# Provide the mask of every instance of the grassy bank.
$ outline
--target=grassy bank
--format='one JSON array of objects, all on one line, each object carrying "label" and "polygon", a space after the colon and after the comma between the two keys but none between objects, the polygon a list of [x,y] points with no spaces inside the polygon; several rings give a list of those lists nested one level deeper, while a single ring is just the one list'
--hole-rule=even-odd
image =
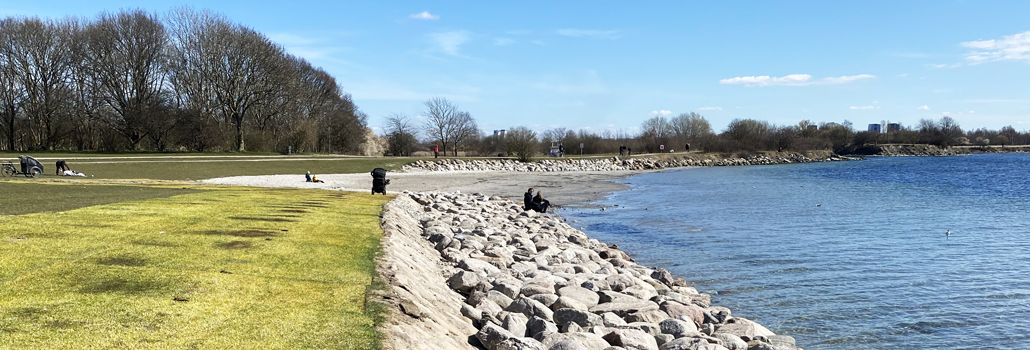
[{"label": "grassy bank", "polygon": [[[0,307],[0,348],[374,348],[379,340],[373,325],[378,314],[365,308],[365,295],[374,273],[374,259],[381,234],[377,216],[388,197],[340,192],[163,185],[38,184],[4,183],[1,207],[17,206],[26,199],[45,202],[31,209],[8,210],[0,220]],[[78,197],[59,197],[70,190],[83,194]]]},{"label": "grassy bank", "polygon": [[228,176],[283,174],[295,174],[302,175],[306,170],[318,174],[349,173],[366,173],[377,167],[395,170],[412,161],[411,158],[380,157],[376,158],[324,156],[267,156],[245,155],[230,156],[222,155],[156,155],[148,154],[124,156],[110,155],[92,155],[88,156],[68,154],[47,155],[43,154],[38,157],[45,167],[44,176],[54,176],[56,159],[66,159],[72,169],[98,178],[109,179],[151,179],[174,180],[194,180]]}]

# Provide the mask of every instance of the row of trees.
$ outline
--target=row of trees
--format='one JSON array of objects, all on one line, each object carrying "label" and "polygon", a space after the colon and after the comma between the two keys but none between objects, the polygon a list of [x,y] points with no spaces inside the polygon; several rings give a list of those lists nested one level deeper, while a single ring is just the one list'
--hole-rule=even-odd
[{"label": "row of trees", "polygon": [[0,149],[8,150],[191,150],[195,151],[232,150],[355,152],[365,140],[366,118],[330,74],[286,52],[262,34],[211,13],[180,8],[164,18],[139,10],[100,15],[92,19],[45,20],[37,18],[7,18],[0,21],[0,116],[2,120]]},{"label": "row of trees", "polygon": [[1030,144],[1030,133],[1020,133],[1010,126],[997,131],[982,129],[964,132],[955,120],[946,116],[936,120],[923,119],[915,127],[905,127],[886,133],[856,131],[849,121],[818,123],[803,119],[798,124],[781,126],[754,119],[735,119],[720,133],[715,133],[705,116],[692,112],[670,118],[658,116],[645,120],[641,125],[639,134],[594,133],[583,130],[575,131],[565,128],[552,128],[539,133],[524,127],[512,127],[503,134],[484,135],[478,129],[472,116],[445,99],[433,99],[425,103],[426,109],[420,121],[403,116],[388,117],[387,134],[388,154],[404,155],[438,146],[454,155],[460,150],[477,155],[510,155],[522,158],[541,153],[547,153],[554,144],[564,145],[567,153],[574,154],[581,152],[587,154],[617,153],[621,147],[631,148],[636,153],[647,153],[689,150],[712,152],[832,150],[839,153],[852,153],[868,145],[890,143],[924,143],[946,147],[954,145]]}]

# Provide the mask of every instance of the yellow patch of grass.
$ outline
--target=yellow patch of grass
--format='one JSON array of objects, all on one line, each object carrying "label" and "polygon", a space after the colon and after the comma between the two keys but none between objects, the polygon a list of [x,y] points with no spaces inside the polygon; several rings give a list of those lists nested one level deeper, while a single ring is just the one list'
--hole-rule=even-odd
[{"label": "yellow patch of grass", "polygon": [[365,309],[366,290],[374,277],[374,259],[381,235],[378,214],[389,197],[319,191],[208,187],[195,187],[201,191],[165,197],[121,202],[59,212],[47,212],[14,216],[0,216],[0,330],[0,348],[329,348],[364,349],[378,347],[374,311]]}]

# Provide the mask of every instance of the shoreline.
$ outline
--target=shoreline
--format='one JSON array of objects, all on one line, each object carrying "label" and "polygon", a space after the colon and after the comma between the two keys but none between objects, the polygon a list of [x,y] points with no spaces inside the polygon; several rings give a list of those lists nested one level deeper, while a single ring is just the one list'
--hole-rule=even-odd
[{"label": "shoreline", "polygon": [[390,292],[377,299],[390,306],[392,316],[382,326],[387,349],[603,349],[613,345],[628,349],[798,349],[792,337],[779,335],[748,319],[732,316],[732,310],[711,304],[711,298],[661,268],[642,267],[618,247],[605,244],[566,223],[559,215],[523,211],[518,203],[501,197],[476,194],[424,192],[402,194],[385,206],[382,221],[384,229],[383,252],[378,264],[381,277],[390,285]]}]

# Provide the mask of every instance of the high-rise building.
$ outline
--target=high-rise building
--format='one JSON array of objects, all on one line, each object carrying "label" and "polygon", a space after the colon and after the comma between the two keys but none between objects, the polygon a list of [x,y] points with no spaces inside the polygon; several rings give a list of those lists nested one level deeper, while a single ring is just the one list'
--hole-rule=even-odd
[{"label": "high-rise building", "polygon": [[900,123],[888,123],[887,126],[886,132],[890,133],[891,132],[897,132],[901,131],[901,127]]},{"label": "high-rise building", "polygon": [[498,129],[500,130],[495,130],[493,131],[493,135],[500,138],[504,138],[506,134],[506,130],[504,129]]},{"label": "high-rise building", "polygon": [[881,133],[881,124],[868,124],[868,128],[867,130],[868,132]]}]

